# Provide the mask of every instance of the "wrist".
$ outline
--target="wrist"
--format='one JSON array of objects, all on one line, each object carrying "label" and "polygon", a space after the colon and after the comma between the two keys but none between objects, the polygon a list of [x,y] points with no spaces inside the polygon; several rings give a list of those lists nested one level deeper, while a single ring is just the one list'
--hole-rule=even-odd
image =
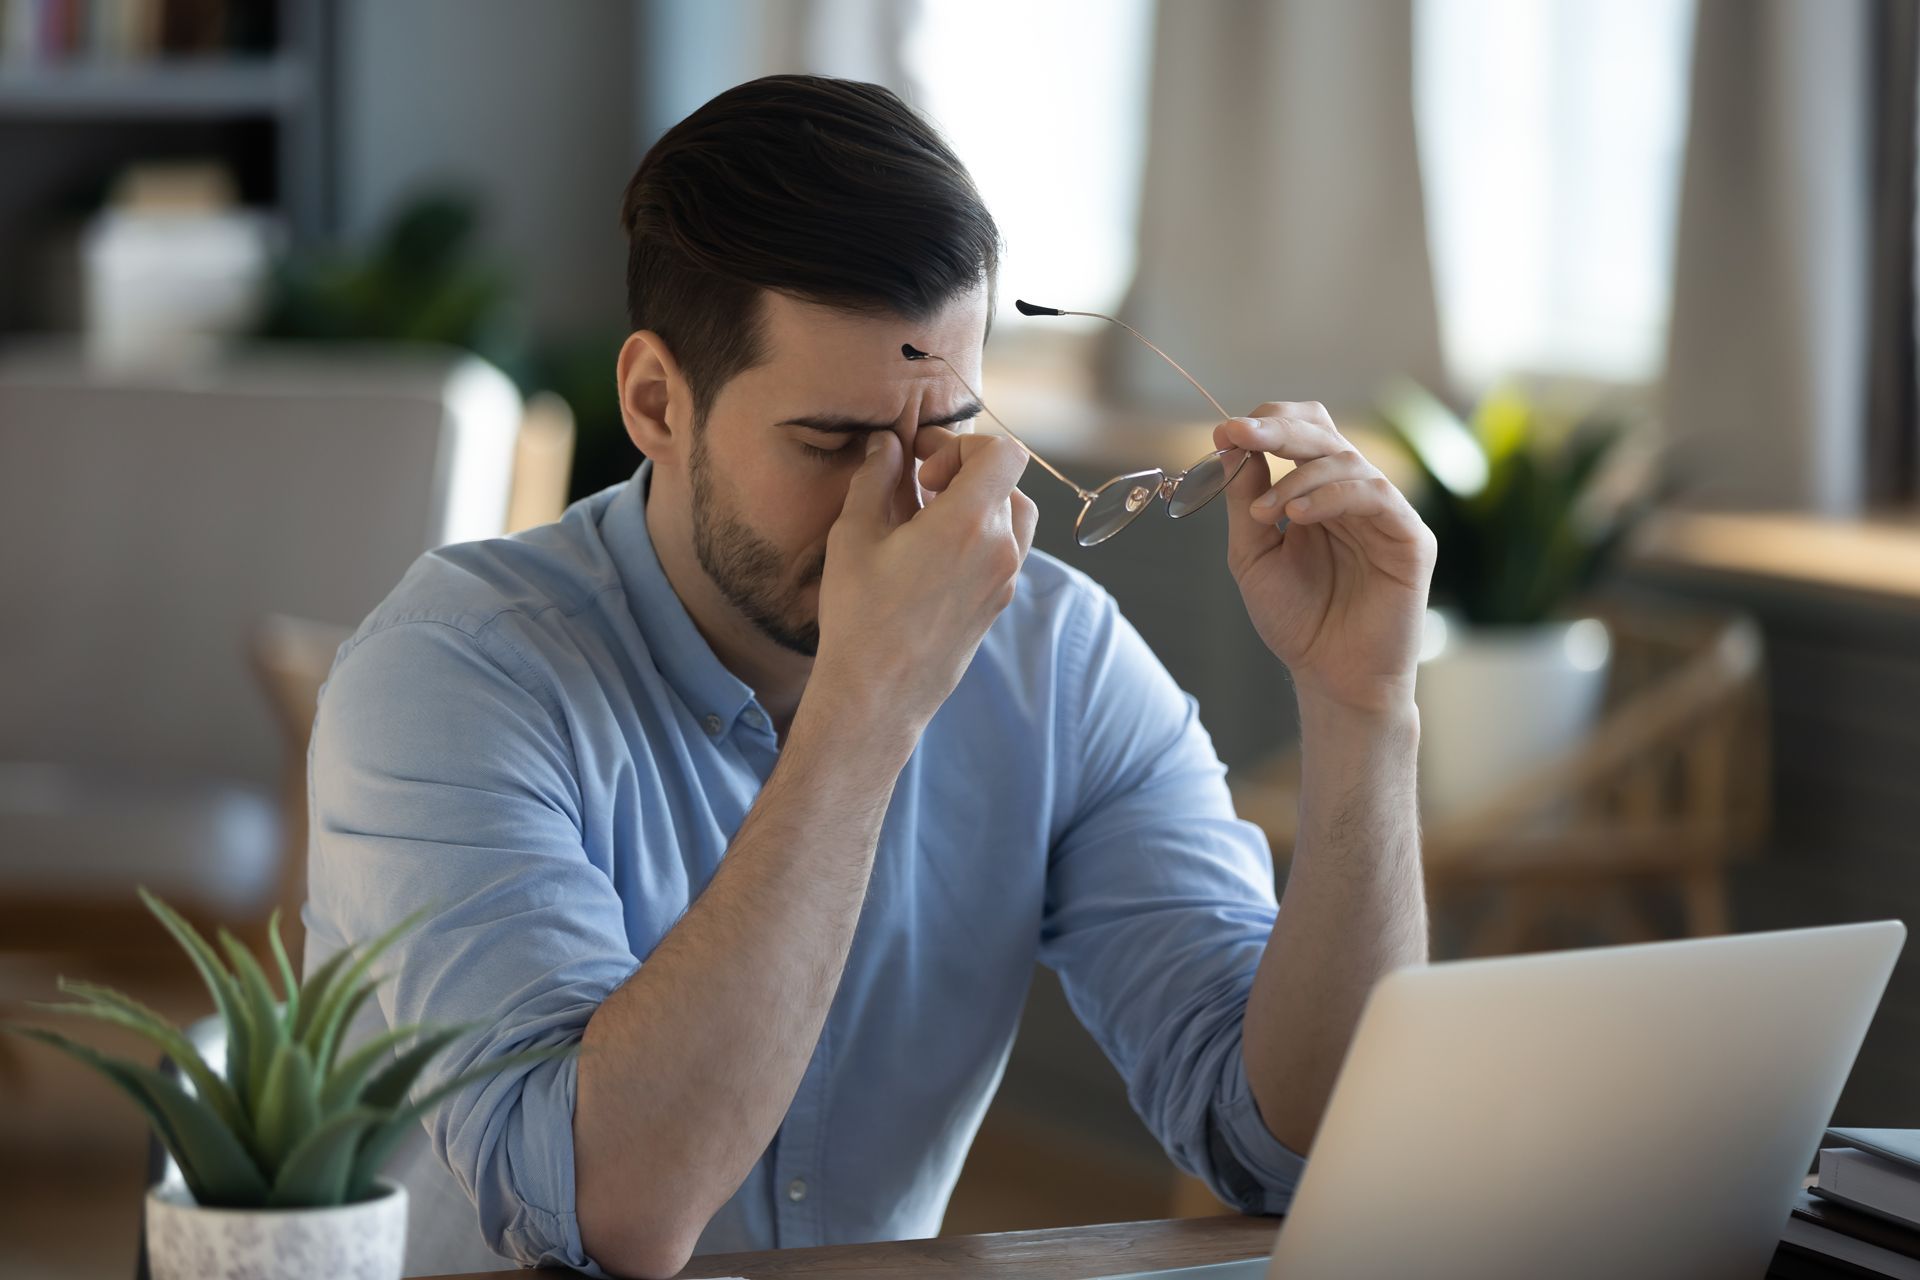
[{"label": "wrist", "polygon": [[1362,699],[1342,698],[1307,684],[1297,686],[1296,694],[1303,740],[1330,741],[1361,741],[1381,744],[1398,742],[1417,747],[1421,722],[1414,696],[1413,679],[1409,676],[1403,681],[1390,682]]},{"label": "wrist", "polygon": [[902,712],[900,703],[876,683],[816,667],[802,696],[788,736],[788,745],[800,742],[869,768],[880,768],[896,774],[912,754],[925,724]]}]

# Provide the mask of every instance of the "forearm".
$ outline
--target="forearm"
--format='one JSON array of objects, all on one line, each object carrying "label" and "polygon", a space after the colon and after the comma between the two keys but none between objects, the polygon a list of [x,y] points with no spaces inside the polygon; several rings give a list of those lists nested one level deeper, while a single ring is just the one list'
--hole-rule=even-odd
[{"label": "forearm", "polygon": [[896,779],[912,748],[911,733],[875,733],[874,721],[850,706],[810,697],[802,702],[776,767],[709,885],[631,978],[602,1004],[586,1027],[574,1119],[577,1212],[585,1251],[610,1270],[669,1275],[678,1270],[710,1216],[734,1193],[771,1141],[798,1087],[838,985],[867,888],[877,838]]},{"label": "forearm", "polygon": [[1302,778],[1298,835],[1279,914],[1253,986],[1245,1021],[1243,1046],[1249,1082],[1268,1127],[1288,1147],[1304,1154],[1312,1143],[1367,995],[1377,978],[1393,968],[1427,961],[1427,916],[1420,857],[1416,778],[1418,716],[1409,698],[1364,714],[1334,707],[1302,693]]}]

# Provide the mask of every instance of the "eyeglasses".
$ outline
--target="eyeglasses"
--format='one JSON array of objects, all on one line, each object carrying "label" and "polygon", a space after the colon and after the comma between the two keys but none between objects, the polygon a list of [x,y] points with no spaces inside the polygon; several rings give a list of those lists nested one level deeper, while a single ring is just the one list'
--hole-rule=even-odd
[{"label": "eyeglasses", "polygon": [[[1247,461],[1248,452],[1234,447],[1212,452],[1184,470],[1173,474],[1159,468],[1116,476],[1090,491],[1081,487],[1048,462],[991,411],[977,391],[945,357],[902,344],[902,354],[909,360],[939,360],[974,397],[983,412],[1001,431],[1021,445],[1044,470],[1076,493],[1082,504],[1074,525],[1077,542],[1088,548],[1110,539],[1132,522],[1158,498],[1166,501],[1170,518],[1180,519],[1200,509],[1223,491]],[[1016,300],[1015,307],[1025,316],[1082,316],[1101,319],[1125,329],[1173,368],[1205,398],[1223,420],[1232,416],[1185,369],[1126,322],[1100,313],[1062,310]]]}]

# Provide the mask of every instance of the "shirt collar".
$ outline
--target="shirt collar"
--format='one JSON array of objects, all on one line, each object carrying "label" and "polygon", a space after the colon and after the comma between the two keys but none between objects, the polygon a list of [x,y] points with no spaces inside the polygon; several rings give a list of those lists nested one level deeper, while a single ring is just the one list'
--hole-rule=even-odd
[{"label": "shirt collar", "polygon": [[602,536],[620,576],[632,614],[657,669],[710,737],[717,738],[731,732],[735,721],[754,701],[753,690],[726,668],[703,637],[664,573],[648,529],[645,512],[652,462],[646,459],[609,505],[602,519]]}]

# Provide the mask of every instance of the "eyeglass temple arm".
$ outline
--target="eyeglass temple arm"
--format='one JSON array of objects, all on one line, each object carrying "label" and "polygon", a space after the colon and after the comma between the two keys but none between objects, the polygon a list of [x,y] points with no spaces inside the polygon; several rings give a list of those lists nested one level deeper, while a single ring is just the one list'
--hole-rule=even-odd
[{"label": "eyeglass temple arm", "polygon": [[1167,363],[1207,399],[1223,420],[1236,416],[1226,411],[1216,398],[1176,361],[1129,324],[1115,317],[1095,312],[1065,310],[1043,306],[1016,299],[1015,306],[1020,313],[1027,316],[1080,316],[1104,320],[1123,328]]},{"label": "eyeglass temple arm", "polygon": [[1092,500],[1094,494],[1083,489],[1056,468],[1008,427],[986,404],[983,397],[946,358],[938,354],[925,352],[909,344],[902,344],[902,353],[909,361],[934,360],[943,364],[973,397],[983,413],[1006,435],[1020,445],[1048,473],[1075,492],[1083,502]]}]

